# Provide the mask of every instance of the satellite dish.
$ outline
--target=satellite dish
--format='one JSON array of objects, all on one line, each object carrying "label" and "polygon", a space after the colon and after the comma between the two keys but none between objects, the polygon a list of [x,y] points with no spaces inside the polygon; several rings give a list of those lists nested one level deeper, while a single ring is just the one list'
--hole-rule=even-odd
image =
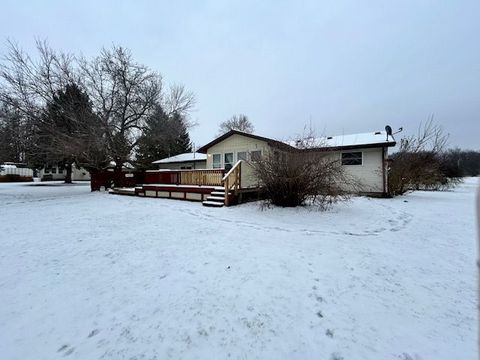
[{"label": "satellite dish", "polygon": [[386,133],[391,136],[392,134],[392,128],[388,125],[386,125],[385,128]]},{"label": "satellite dish", "polygon": [[387,135],[387,139],[386,140],[388,141],[389,136],[392,136],[393,139],[392,130],[391,126],[387,125],[386,124],[385,129]]}]

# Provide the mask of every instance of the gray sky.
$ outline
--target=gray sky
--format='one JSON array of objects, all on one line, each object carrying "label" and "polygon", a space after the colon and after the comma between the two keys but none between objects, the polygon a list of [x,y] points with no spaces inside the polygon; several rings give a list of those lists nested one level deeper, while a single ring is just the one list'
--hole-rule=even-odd
[{"label": "gray sky", "polygon": [[2,0],[0,16],[0,54],[4,54],[7,37],[18,41],[25,50],[33,52],[35,38],[47,39],[53,48],[94,56],[103,47],[114,43],[131,49],[136,60],[160,72],[167,82],[182,83],[196,94],[197,105],[192,117],[199,124],[191,133],[192,139],[198,146],[214,138],[220,122],[235,113],[246,113],[255,125],[257,134],[283,139],[302,132],[304,125],[311,122],[318,133],[332,135],[381,130],[388,123],[394,128],[402,126],[409,132],[415,131],[419,123],[432,114],[451,136],[449,145],[480,149],[480,1],[476,0],[333,1],[158,1],[35,1]]}]

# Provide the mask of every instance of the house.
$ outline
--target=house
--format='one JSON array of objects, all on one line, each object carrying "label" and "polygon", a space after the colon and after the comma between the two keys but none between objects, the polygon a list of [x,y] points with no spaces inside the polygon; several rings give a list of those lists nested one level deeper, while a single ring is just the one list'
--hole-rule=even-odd
[{"label": "house", "polygon": [[158,166],[158,169],[165,169],[176,170],[180,169],[184,170],[199,169],[206,169],[206,155],[201,153],[185,153],[155,161],[152,163]]},{"label": "house", "polygon": [[[143,186],[134,188],[134,194],[140,196],[175,198],[188,200],[203,201],[203,205],[214,206],[228,205],[242,201],[243,197],[259,191],[259,183],[253,172],[252,162],[269,153],[282,152],[304,152],[306,157],[313,153],[321,153],[338,160],[344,168],[345,172],[355,179],[361,187],[361,193],[373,195],[386,195],[388,191],[387,176],[387,170],[388,148],[396,145],[395,140],[384,131],[312,139],[312,145],[307,150],[295,142],[284,142],[262,136],[231,130],[198,149],[198,153],[204,154],[206,158],[205,169],[181,169],[189,161],[174,161],[166,159],[165,163],[169,168],[175,164],[179,164],[180,169],[158,170],[151,170],[146,172]],[[176,160],[191,160],[191,156]]]},{"label": "house", "polygon": [[[66,172],[63,166],[56,164],[46,164],[43,168],[39,170],[38,175],[42,181],[61,181],[65,180],[65,176]],[[82,167],[78,167],[74,164],[72,164],[72,181],[90,181],[90,174],[87,170]]]},{"label": "house", "polygon": [[[223,168],[227,171],[240,160],[245,160],[249,161],[273,151],[305,151],[306,155],[312,152],[328,152],[328,156],[338,159],[345,168],[346,173],[355,178],[361,186],[363,193],[383,195],[387,193],[387,170],[388,148],[396,145],[395,141],[383,131],[312,139],[309,149],[301,150],[296,142],[281,142],[277,140],[232,130],[201,147],[198,151],[207,154],[207,169]],[[242,181],[245,186],[255,186],[255,179],[246,179],[247,174],[242,174]]]},{"label": "house", "polygon": [[33,181],[33,170],[29,168],[25,163],[6,162],[0,165],[0,182],[18,182]]}]

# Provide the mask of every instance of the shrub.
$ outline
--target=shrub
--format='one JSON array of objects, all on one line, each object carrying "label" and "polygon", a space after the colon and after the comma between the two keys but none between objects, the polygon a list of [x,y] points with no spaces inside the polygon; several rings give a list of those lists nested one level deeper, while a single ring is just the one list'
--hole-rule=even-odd
[{"label": "shrub", "polygon": [[304,205],[310,201],[314,204],[319,205],[321,209],[325,209],[330,205],[340,200],[346,200],[349,196],[348,190],[352,190],[357,186],[344,172],[339,159],[332,157],[330,152],[319,152],[320,151],[282,151],[278,150],[265,155],[260,159],[252,163],[253,171],[259,180],[268,203],[276,206],[293,207]]},{"label": "shrub", "polygon": [[401,139],[399,151],[391,156],[391,162],[388,174],[388,181],[389,193],[392,195],[400,195],[412,190],[444,190],[450,188],[459,182],[458,178],[453,176],[456,172],[448,163],[444,150],[448,135],[444,134],[442,128],[434,124],[432,118],[424,124],[420,126],[417,136],[412,136]]}]

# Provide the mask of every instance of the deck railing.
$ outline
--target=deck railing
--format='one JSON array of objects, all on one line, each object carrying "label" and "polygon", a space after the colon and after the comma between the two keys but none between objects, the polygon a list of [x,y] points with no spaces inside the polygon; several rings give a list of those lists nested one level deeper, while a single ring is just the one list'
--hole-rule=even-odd
[{"label": "deck railing", "polygon": [[145,173],[145,184],[162,184],[185,185],[194,185],[217,186],[222,186],[223,184],[222,180],[224,173],[223,169],[204,169],[200,170],[150,170]]},{"label": "deck railing", "polygon": [[228,172],[222,179],[224,184],[225,192],[225,205],[227,206],[229,205],[230,199],[228,194],[232,191],[236,197],[241,186],[241,174],[242,160],[239,160]]},{"label": "deck railing", "polygon": [[207,170],[184,170],[180,171],[180,185],[199,185],[220,186],[222,185],[222,181],[224,170],[222,169],[211,169]]}]

